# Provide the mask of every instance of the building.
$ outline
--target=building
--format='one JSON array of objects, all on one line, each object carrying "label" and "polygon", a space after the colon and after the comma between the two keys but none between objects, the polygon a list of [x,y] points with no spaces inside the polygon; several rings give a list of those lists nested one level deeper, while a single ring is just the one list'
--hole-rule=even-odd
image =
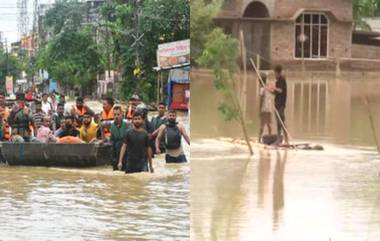
[{"label": "building", "polygon": [[[333,70],[338,65],[343,68],[349,68],[353,66],[353,62],[363,58],[363,45],[353,43],[353,19],[352,0],[323,0],[317,1],[295,0],[226,0],[223,6],[222,11],[215,20],[216,24],[223,28],[225,32],[239,38],[240,31],[243,31],[248,58],[258,59],[262,68],[268,68],[274,64],[283,64],[292,69],[299,69],[305,66],[310,69]],[[364,63],[355,63],[355,66],[369,67]],[[380,49],[375,49],[376,56],[380,56]]]},{"label": "building", "polygon": [[15,56],[18,56],[19,54],[21,42],[19,41],[17,42],[15,42],[11,43],[11,54]]},{"label": "building", "polygon": [[105,1],[103,0],[86,0],[85,3],[85,9],[84,22],[89,23],[98,23],[100,20],[100,14],[99,10],[102,5]]}]

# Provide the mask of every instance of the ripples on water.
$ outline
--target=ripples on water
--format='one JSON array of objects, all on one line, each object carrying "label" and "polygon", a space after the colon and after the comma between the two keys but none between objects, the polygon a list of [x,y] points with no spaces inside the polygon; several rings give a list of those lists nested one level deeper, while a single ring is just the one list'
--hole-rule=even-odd
[{"label": "ripples on water", "polygon": [[87,169],[83,171],[65,169],[43,168],[26,168],[0,167],[0,215],[1,225],[0,240],[122,240],[184,240],[188,239],[189,221],[189,203],[188,199],[189,191],[189,166],[166,166],[162,163],[156,170],[157,174],[135,174],[127,176],[122,173],[114,173],[108,169]]},{"label": "ripples on water", "polygon": [[[191,180],[192,212],[192,221],[191,228],[192,240],[277,240],[281,241],[326,240],[341,240],[345,241],[370,240],[380,240],[380,181],[379,172],[380,160],[374,148],[363,149],[350,147],[344,147],[326,143],[321,143],[327,148],[325,152],[311,151],[285,151],[267,150],[256,148],[254,157],[249,158],[245,147],[228,143],[224,141],[206,140],[197,140],[193,145],[194,150],[199,150],[199,154],[192,152],[192,176]],[[209,151],[206,157],[202,151],[206,151],[205,145],[212,150],[215,145],[217,152]],[[229,153],[240,153],[233,156]]]}]

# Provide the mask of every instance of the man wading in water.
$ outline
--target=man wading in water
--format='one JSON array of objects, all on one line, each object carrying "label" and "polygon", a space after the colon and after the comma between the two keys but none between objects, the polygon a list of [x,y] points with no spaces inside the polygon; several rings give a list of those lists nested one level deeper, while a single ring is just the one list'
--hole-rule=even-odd
[{"label": "man wading in water", "polygon": [[166,153],[167,153],[165,157],[167,163],[183,163],[187,162],[186,157],[184,154],[182,147],[181,139],[182,135],[189,146],[190,144],[190,139],[185,130],[184,126],[176,122],[176,110],[170,110],[168,114],[168,120],[167,124],[163,124],[158,130],[158,135],[155,142],[156,146],[156,153],[160,154],[160,141],[163,134],[165,139]]},{"label": "man wading in water", "polygon": [[143,114],[140,112],[135,112],[133,115],[133,122],[134,128],[128,131],[126,135],[125,140],[120,152],[119,161],[118,166],[119,170],[122,169],[122,164],[125,153],[127,151],[126,173],[143,172],[148,171],[148,163],[150,172],[154,172],[152,165],[152,150],[149,144],[149,140],[148,133],[142,128],[143,122]]},{"label": "man wading in water", "polygon": [[[113,171],[118,170],[118,164],[121,148],[122,146],[127,133],[130,128],[130,124],[124,121],[123,118],[123,112],[120,106],[115,106],[113,109],[114,122],[111,125],[110,131],[111,133],[111,137],[110,139],[113,146]],[[125,162],[123,159],[122,165],[123,163],[121,170],[125,172]]]},{"label": "man wading in water", "polygon": [[[281,133],[284,129],[285,143],[289,144],[288,138],[288,134],[284,128],[283,129],[283,125],[285,125],[285,109],[287,97],[287,86],[285,77],[282,74],[282,65],[278,65],[274,67],[274,71],[276,79],[276,83],[273,92],[275,96],[275,107],[278,111],[279,117],[276,114],[278,139],[277,140],[278,144],[282,144],[280,143]],[[280,116],[281,119],[279,119]]]}]

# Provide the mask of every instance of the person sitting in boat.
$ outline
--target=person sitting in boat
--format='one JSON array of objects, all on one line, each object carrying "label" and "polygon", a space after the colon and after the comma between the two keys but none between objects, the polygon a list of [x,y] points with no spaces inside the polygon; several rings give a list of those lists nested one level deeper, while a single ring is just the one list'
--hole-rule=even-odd
[{"label": "person sitting in boat", "polygon": [[[123,112],[121,107],[120,106],[116,106],[113,108],[113,112],[114,120],[112,124],[110,129],[111,135],[110,139],[113,146],[113,171],[118,170],[118,162],[120,153],[127,131],[131,128],[130,123],[127,123],[123,118]],[[122,162],[122,166],[121,170],[125,172],[125,160],[124,158]]]},{"label": "person sitting in boat", "polygon": [[102,136],[105,138],[110,138],[111,134],[110,129],[106,127],[109,126],[110,126],[112,121],[114,120],[113,109],[114,105],[114,101],[113,98],[109,97],[107,97],[103,99],[103,110],[100,114],[100,120],[102,128]]},{"label": "person sitting in boat", "polygon": [[55,137],[59,137],[60,133],[63,131],[65,124],[65,116],[62,120],[61,118],[60,125],[60,126],[57,130],[56,129],[54,133]]},{"label": "person sitting in boat", "polygon": [[23,93],[17,93],[16,100],[17,102],[12,109],[10,113],[8,118],[8,122],[13,131],[17,131],[17,135],[21,136],[26,142],[30,141],[32,134],[31,136],[30,126],[34,126],[33,118],[32,117],[31,110],[25,106],[24,95]]},{"label": "person sitting in boat", "polygon": [[83,97],[78,97],[76,100],[76,104],[72,106],[71,112],[71,116],[72,115],[76,117],[79,117],[81,120],[85,112],[89,112],[93,117],[95,113],[84,103],[84,101]]},{"label": "person sitting in boat", "polygon": [[177,123],[176,120],[177,115],[175,110],[170,110],[168,114],[168,122],[160,127],[159,130],[158,135],[155,142],[156,146],[156,153],[160,154],[160,150],[159,146],[161,137],[164,136],[165,140],[166,152],[165,160],[166,158],[166,163],[182,163],[187,162],[186,157],[184,154],[181,141],[183,135],[186,142],[190,145],[190,139],[186,132],[185,127],[181,124]]},{"label": "person sitting in boat", "polygon": [[53,114],[52,119],[52,130],[54,131],[58,130],[61,126],[62,119],[63,121],[64,119],[64,104],[60,103],[58,103],[57,106],[57,112]]},{"label": "person sitting in boat", "polygon": [[69,136],[74,137],[79,137],[80,132],[74,127],[73,123],[74,121],[74,117],[70,115],[65,117],[65,124],[62,129],[63,130],[59,133],[58,137],[61,138]]},{"label": "person sitting in boat", "polygon": [[91,114],[87,112],[83,114],[83,123],[81,128],[80,129],[80,139],[85,142],[88,143],[90,143],[96,140],[97,135],[97,131],[98,125],[94,122]]},{"label": "person sitting in boat", "polygon": [[43,123],[43,119],[46,114],[43,110],[42,107],[42,102],[40,101],[35,101],[35,111],[32,116],[35,126],[34,132],[37,133],[37,130],[41,127]]},{"label": "person sitting in boat", "polygon": [[[1,142],[6,140],[5,138],[6,128],[6,124],[3,118],[3,116],[4,115],[0,114],[0,140]],[[0,111],[4,110],[3,109],[0,105]]]},{"label": "person sitting in boat", "polygon": [[124,157],[125,153],[127,152],[126,168],[125,172],[127,173],[144,172],[150,170],[150,172],[154,172],[152,164],[152,150],[149,144],[149,140],[148,133],[142,128],[143,122],[143,114],[137,111],[133,116],[133,125],[134,127],[127,132],[123,145],[122,145],[119,157],[118,168],[120,170],[122,169]]},{"label": "person sitting in boat", "polygon": [[50,129],[51,119],[49,116],[44,116],[43,118],[43,122],[40,128],[38,129],[37,134],[37,138],[39,142],[44,143],[49,143],[56,142],[57,140],[53,133],[54,132]]},{"label": "person sitting in boat", "polygon": [[2,122],[4,129],[4,137],[3,135],[4,140],[9,140],[10,138],[10,133],[11,129],[8,123],[9,111],[7,107],[6,106],[5,101],[3,102],[0,101],[0,117],[2,118]]}]

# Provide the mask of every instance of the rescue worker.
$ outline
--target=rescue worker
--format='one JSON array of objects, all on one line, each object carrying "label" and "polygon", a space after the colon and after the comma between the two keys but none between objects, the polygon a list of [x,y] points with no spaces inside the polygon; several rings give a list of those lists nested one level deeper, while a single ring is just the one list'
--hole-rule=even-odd
[{"label": "rescue worker", "polygon": [[184,154],[181,141],[183,135],[186,142],[190,145],[190,139],[186,132],[186,131],[183,125],[176,122],[177,115],[175,110],[170,110],[168,114],[168,122],[160,127],[159,130],[158,135],[155,142],[156,146],[156,153],[160,154],[160,150],[159,146],[161,137],[165,137],[166,154],[165,158],[167,163],[182,163],[187,162],[186,157]]},{"label": "rescue worker", "polygon": [[16,100],[17,102],[12,109],[10,113],[8,118],[8,122],[13,131],[23,138],[25,142],[29,142],[31,138],[31,134],[30,125],[34,126],[31,110],[25,106],[24,94],[22,93],[17,93]]},{"label": "rescue worker", "polygon": [[[126,135],[127,131],[131,128],[130,124],[125,121],[124,122],[122,109],[120,106],[116,106],[113,108],[113,112],[114,120],[112,124],[110,129],[111,135],[110,139],[113,147],[113,161],[112,163],[113,167],[113,171],[118,170],[118,164],[121,148],[124,142]],[[122,161],[122,166],[121,171],[125,171],[126,165],[125,158]]]},{"label": "rescue worker", "polygon": [[95,113],[84,103],[84,101],[83,97],[78,97],[76,100],[76,104],[72,106],[71,113],[71,115],[78,117],[80,119],[82,119],[83,115],[87,112],[94,116]]},{"label": "rescue worker", "polygon": [[114,102],[113,98],[109,97],[103,99],[103,110],[100,114],[100,120],[102,127],[102,136],[105,138],[109,138],[111,137],[111,133],[109,128],[107,127],[110,126],[112,121],[114,120],[114,116],[113,111]]},{"label": "rescue worker", "polygon": [[132,96],[129,100],[129,101],[126,114],[126,119],[131,122],[133,117],[133,113],[135,112],[137,107],[141,102],[141,101],[138,95],[134,94],[136,95],[132,95]]}]

